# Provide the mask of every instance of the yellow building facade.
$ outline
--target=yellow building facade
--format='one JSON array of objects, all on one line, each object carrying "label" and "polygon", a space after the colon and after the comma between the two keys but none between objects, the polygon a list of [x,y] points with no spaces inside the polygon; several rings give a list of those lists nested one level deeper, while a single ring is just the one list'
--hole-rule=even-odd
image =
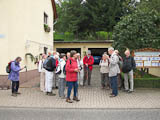
[{"label": "yellow building facade", "polygon": [[[60,52],[59,50],[62,49],[62,52],[67,52],[63,50],[65,49],[69,49],[68,50],[69,53],[71,49],[79,49],[78,51],[80,52],[82,57],[84,57],[85,53],[89,50],[93,51],[92,50],[93,50],[97,52],[98,50],[102,49],[107,50],[107,48],[111,47],[111,46],[113,42],[113,40],[108,40],[104,41],[70,41],[72,42],[64,41],[55,41],[54,44],[54,50]],[[91,53],[94,54],[93,52]]]},{"label": "yellow building facade", "polygon": [[[28,67],[28,70],[32,70],[37,69],[37,65],[33,64],[35,63],[31,61],[31,59],[25,57],[25,54],[28,53],[32,54],[34,56],[38,56],[39,54],[44,52],[44,48],[47,48],[48,52],[53,50],[53,27],[54,17],[53,4],[54,0],[0,0],[0,13],[1,17],[0,22],[0,52],[1,56],[0,69],[0,75],[6,75],[6,73],[5,69],[8,62],[12,61],[18,56],[22,57],[23,60],[21,64],[22,66],[25,65]],[[44,29],[44,12],[47,16],[47,18],[45,21],[47,25],[51,28],[49,32],[45,32]]]},{"label": "yellow building facade", "polygon": [[[76,50],[81,53],[82,58],[84,57],[85,53],[89,50],[93,51],[92,52],[92,54],[93,56],[95,51],[97,54],[97,52],[101,53],[99,55],[102,55],[102,52],[103,52],[104,52],[104,50],[107,50],[107,48],[111,47],[111,46],[113,42],[113,40],[107,40],[105,41],[70,41],[72,42],[64,41],[54,41],[54,50],[60,52],[66,53],[67,52],[65,51],[70,52],[70,50]],[[160,69],[158,68],[150,68],[149,73],[153,75],[158,76],[160,77]],[[102,50],[100,49],[103,49],[103,51],[100,51]]]},{"label": "yellow building facade", "polygon": [[[20,79],[22,84],[28,80],[31,80],[39,76],[37,69],[37,63],[36,65],[32,58],[39,58],[40,54],[46,52],[53,51],[53,25],[57,17],[55,1],[53,0],[0,0],[0,16],[1,14],[0,23],[0,52],[1,56],[0,65],[0,87],[3,87],[5,82],[7,79],[6,67],[10,61],[14,61],[17,56],[21,57],[22,59],[21,65],[22,67],[26,65],[28,70],[27,73],[25,70],[20,72]],[[26,54],[30,54],[30,56],[26,56]],[[45,24],[47,27],[47,29],[45,29]]]}]

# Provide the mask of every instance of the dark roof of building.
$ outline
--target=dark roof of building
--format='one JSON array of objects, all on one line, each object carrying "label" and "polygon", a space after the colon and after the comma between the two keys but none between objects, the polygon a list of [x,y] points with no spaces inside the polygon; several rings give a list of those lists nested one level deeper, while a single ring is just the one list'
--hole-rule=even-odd
[{"label": "dark roof of building", "polygon": [[136,49],[135,52],[160,52],[160,49],[150,48],[143,48],[139,49]]},{"label": "dark roof of building", "polygon": [[93,41],[89,40],[91,41],[54,41],[54,43],[113,43],[114,40],[93,40],[95,41],[91,40]]},{"label": "dark roof of building", "polygon": [[54,20],[58,18],[57,11],[56,12],[56,7],[55,0],[51,0],[52,4],[53,11],[54,15]]}]

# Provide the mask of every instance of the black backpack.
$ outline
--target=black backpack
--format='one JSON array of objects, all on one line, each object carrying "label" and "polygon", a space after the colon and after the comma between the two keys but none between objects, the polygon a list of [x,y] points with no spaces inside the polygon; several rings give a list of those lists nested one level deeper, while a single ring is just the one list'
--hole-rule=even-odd
[{"label": "black backpack", "polygon": [[[66,76],[66,63],[63,68],[63,72]],[[70,63],[71,63],[71,62],[70,61]]]},{"label": "black backpack", "polygon": [[44,62],[43,64],[43,68],[46,69],[47,67],[47,63],[49,59],[48,57]]},{"label": "black backpack", "polygon": [[[48,57],[50,58],[46,58],[48,59],[46,63],[43,65],[44,69],[45,69],[49,71],[54,71],[54,70],[56,67],[56,62],[54,58]],[[53,62],[55,63],[52,63]]]},{"label": "black backpack", "polygon": [[[124,61],[123,64],[122,68],[122,72],[126,73],[130,72],[133,68],[132,64],[133,62],[133,57],[131,57],[127,60],[129,61]],[[125,60],[125,59],[124,58],[124,60]]]}]

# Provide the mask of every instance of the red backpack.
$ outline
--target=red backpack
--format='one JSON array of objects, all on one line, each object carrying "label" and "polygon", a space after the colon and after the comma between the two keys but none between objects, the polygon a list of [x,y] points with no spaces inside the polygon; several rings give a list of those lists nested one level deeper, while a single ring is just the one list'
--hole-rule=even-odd
[{"label": "red backpack", "polygon": [[11,72],[11,64],[13,61],[11,61],[11,62],[10,61],[6,67],[6,72],[9,73]]}]

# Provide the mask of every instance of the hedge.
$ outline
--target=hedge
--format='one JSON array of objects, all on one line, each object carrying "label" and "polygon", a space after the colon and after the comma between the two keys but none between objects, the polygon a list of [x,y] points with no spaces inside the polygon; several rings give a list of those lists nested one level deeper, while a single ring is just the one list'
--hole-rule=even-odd
[{"label": "hedge", "polygon": [[[151,78],[134,78],[134,87],[137,88],[160,88],[160,77],[155,77]],[[122,75],[122,79],[124,79],[124,75],[122,72],[121,77]]]},{"label": "hedge", "polygon": [[135,87],[139,87],[150,88],[160,88],[160,78],[134,78]]}]

